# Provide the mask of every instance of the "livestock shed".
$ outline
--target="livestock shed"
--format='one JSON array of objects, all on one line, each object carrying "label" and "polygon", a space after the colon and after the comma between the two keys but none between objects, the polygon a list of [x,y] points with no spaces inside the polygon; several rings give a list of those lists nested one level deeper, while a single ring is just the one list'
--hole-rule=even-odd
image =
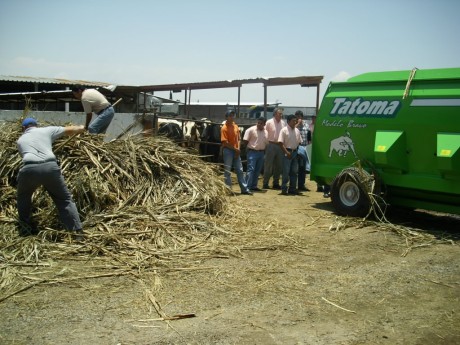
[{"label": "livestock shed", "polygon": [[[263,102],[261,102],[264,112],[264,114],[267,118],[268,108],[270,105],[267,98],[267,87],[296,85],[307,88],[313,87],[316,88],[316,101],[314,114],[316,114],[319,108],[320,86],[324,76],[298,76],[296,77],[279,77],[242,79],[232,80],[204,82],[173,84],[151,85],[139,86],[138,89],[141,92],[151,93],[169,91],[171,95],[174,92],[180,92],[184,91],[184,109],[182,115],[190,119],[191,115],[191,111],[192,107],[191,98],[192,91],[197,90],[229,88],[237,89],[237,103],[234,107],[237,114],[237,118],[243,118],[240,116],[241,110],[241,89],[244,85],[251,84],[263,84]],[[126,87],[118,85],[117,89],[121,91]],[[213,118],[213,113],[209,115]]]},{"label": "livestock shed", "polygon": [[[273,110],[277,107],[283,108],[285,117],[296,112],[297,110],[301,110],[304,114],[306,120],[311,120],[316,114],[316,107],[296,106],[285,106],[280,103],[270,102],[265,108],[264,104],[256,102],[243,102],[239,104],[240,111],[238,112],[238,103],[234,102],[192,102],[187,105],[188,117],[192,119],[197,119],[206,118],[211,121],[215,122],[219,122],[223,120],[223,115],[228,110],[235,110],[236,114],[236,122],[243,125],[248,124],[253,124],[259,116],[264,115],[267,119],[271,119],[273,115]],[[183,103],[178,104],[179,110],[179,114],[185,115],[185,104]]]},{"label": "livestock shed", "polygon": [[152,110],[158,103],[165,104],[175,104],[179,102],[152,96],[138,91],[136,86],[125,86],[122,91],[116,90],[117,86],[109,83],[80,80],[61,79],[51,78],[41,78],[17,76],[0,76],[0,110],[21,110],[25,108],[27,102],[31,102],[33,111],[53,111],[82,112],[81,102],[74,98],[71,91],[72,86],[80,85],[89,88],[95,88],[105,95],[112,104],[121,98],[123,102],[118,105],[115,111],[123,113],[130,113],[148,110]]},{"label": "livestock shed", "polygon": [[[320,84],[324,76],[274,77],[190,83],[168,84],[135,86],[125,85],[114,85],[109,83],[78,80],[26,77],[18,76],[0,76],[0,119],[9,119],[17,117],[17,110],[28,108],[36,113],[40,112],[41,119],[51,119],[58,123],[64,123],[68,122],[81,123],[83,113],[81,103],[72,96],[71,86],[80,85],[90,88],[96,88],[107,97],[112,104],[121,99],[115,108],[116,114],[114,130],[108,129],[108,138],[115,137],[126,129],[137,130],[140,124],[153,115],[191,119],[194,105],[190,102],[192,91],[197,90],[229,88],[237,89],[237,103],[225,105],[236,111],[238,124],[248,124],[254,122],[255,116],[248,115],[251,111],[251,107],[258,107],[259,113],[269,117],[274,104],[267,101],[267,88],[273,86],[299,85],[299,87],[316,88],[316,106],[308,108],[282,106],[286,109],[293,108],[303,110],[306,115],[310,113],[316,114],[319,107]],[[245,84],[263,84],[263,103],[248,105],[241,103],[241,89]],[[215,109],[205,104],[206,110],[205,117],[217,122],[225,111],[222,107]],[[172,93],[184,91],[185,96],[183,102],[172,100]],[[170,98],[160,97],[154,93],[170,91]],[[203,111],[203,103],[200,111]]]}]

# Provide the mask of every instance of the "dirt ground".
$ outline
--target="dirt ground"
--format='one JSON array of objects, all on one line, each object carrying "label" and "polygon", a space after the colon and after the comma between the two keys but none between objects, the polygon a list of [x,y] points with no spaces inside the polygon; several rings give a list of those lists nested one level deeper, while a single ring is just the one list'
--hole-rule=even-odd
[{"label": "dirt ground", "polygon": [[[397,211],[390,216],[391,223],[408,226],[423,237],[418,240],[376,224],[345,220],[334,215],[330,202],[317,192],[314,183],[309,181],[310,191],[298,196],[284,196],[274,189],[257,193],[253,196],[235,195],[229,199],[236,207],[244,210],[251,221],[253,234],[260,245],[231,242],[235,255],[216,255],[211,259],[199,260],[188,268],[164,271],[141,280],[138,275],[111,276],[59,284],[39,284],[0,302],[0,344],[310,344],[460,344],[460,218],[413,211]],[[91,263],[67,262],[66,270],[95,270]],[[273,232],[282,233],[282,237],[271,237]],[[272,238],[280,238],[280,243],[275,243]]]}]

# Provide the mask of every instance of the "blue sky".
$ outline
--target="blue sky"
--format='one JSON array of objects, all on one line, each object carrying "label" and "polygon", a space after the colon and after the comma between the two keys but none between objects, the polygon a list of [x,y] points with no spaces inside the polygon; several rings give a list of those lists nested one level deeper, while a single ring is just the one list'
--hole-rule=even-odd
[{"label": "blue sky", "polygon": [[[266,0],[178,0],[174,1],[144,0],[0,0],[0,75],[6,75],[72,79],[107,82],[128,85],[144,85],[212,81],[262,77],[325,76],[321,87],[321,98],[330,81],[345,79],[362,73],[376,71],[460,67],[460,1],[456,0]],[[268,100],[294,106],[314,106],[316,90],[296,86],[268,88]],[[237,101],[237,89],[193,91],[191,101]],[[263,101],[263,89],[260,84],[244,86],[241,90],[241,102]],[[176,94],[175,98],[183,99],[182,95]]]}]

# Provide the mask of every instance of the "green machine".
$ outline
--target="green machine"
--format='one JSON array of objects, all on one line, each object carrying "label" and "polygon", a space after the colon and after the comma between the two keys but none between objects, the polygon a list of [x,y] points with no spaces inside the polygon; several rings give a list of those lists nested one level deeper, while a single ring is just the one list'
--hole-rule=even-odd
[{"label": "green machine", "polygon": [[351,78],[345,82],[334,82],[329,85],[314,124],[312,137],[311,180],[331,186],[330,195],[334,208],[339,214],[353,216],[365,216],[370,210],[374,200],[383,201],[390,205],[460,214],[460,68],[437,69],[367,73]]}]

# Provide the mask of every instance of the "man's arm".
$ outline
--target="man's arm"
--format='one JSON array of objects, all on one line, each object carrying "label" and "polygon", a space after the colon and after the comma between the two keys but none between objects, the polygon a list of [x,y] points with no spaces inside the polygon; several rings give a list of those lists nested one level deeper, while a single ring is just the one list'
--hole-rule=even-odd
[{"label": "man's arm", "polygon": [[87,113],[86,116],[86,120],[84,128],[87,129],[88,129],[90,122],[92,118],[92,113]]},{"label": "man's arm", "polygon": [[290,158],[291,154],[289,151],[288,152],[283,142],[278,142],[278,144],[286,157]]},{"label": "man's arm", "polygon": [[68,126],[64,127],[64,135],[71,136],[71,135],[83,133],[85,131],[85,127],[82,125],[78,126]]},{"label": "man's arm", "polygon": [[291,154],[286,148],[284,144],[284,141],[283,130],[281,130],[278,140],[278,144],[283,152],[284,152],[284,155],[289,159],[291,159]]}]

